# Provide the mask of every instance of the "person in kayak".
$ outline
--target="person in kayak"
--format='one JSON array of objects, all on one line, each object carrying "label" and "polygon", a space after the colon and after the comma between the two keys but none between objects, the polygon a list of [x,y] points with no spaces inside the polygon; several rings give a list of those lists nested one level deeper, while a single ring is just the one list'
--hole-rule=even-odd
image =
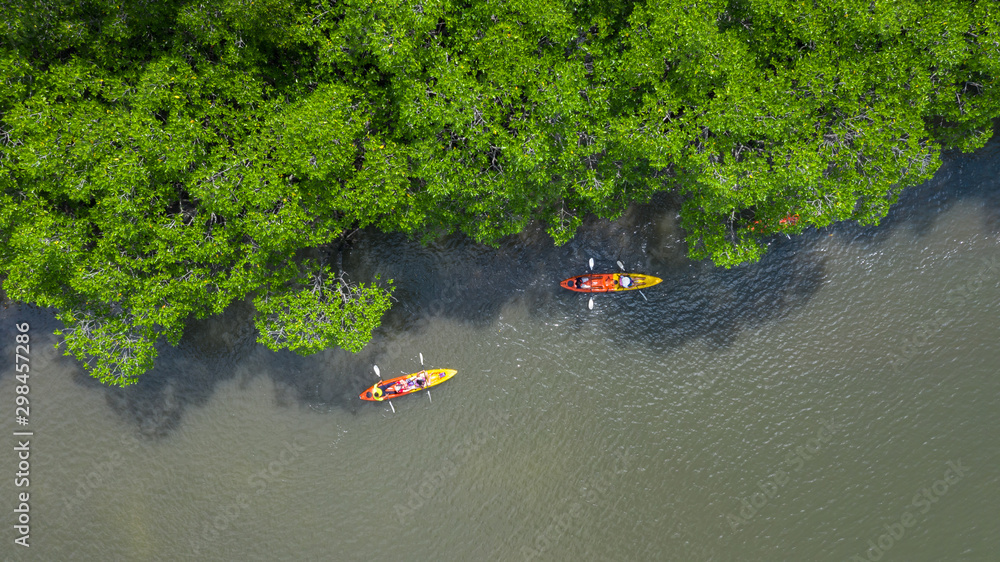
[{"label": "person in kayak", "polygon": [[373,397],[377,400],[381,400],[383,396],[383,393],[381,389],[378,385],[375,385],[372,393]]},{"label": "person in kayak", "polygon": [[589,288],[589,277],[577,277],[575,284],[576,288]]},{"label": "person in kayak", "polygon": [[400,381],[402,388],[400,392],[408,392],[423,387],[423,384],[427,381],[423,370],[415,376]]},{"label": "person in kayak", "polygon": [[627,275],[623,275],[619,277],[619,284],[620,284],[622,288],[626,288],[630,287],[633,283],[630,277],[626,276]]}]

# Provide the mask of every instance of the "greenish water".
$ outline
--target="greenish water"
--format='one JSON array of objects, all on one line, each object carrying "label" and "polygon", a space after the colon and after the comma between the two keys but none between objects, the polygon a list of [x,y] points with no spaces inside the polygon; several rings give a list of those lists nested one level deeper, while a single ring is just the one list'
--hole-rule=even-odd
[{"label": "greenish water", "polygon": [[[686,260],[670,202],[638,208],[616,223],[588,223],[574,243],[554,249],[541,232],[530,232],[492,251],[455,237],[426,248],[396,237],[361,235],[344,262],[357,279],[396,278],[398,302],[373,344],[357,356],[332,350],[306,358],[258,348],[245,308],[199,324],[136,388],[110,391],[85,378],[77,364],[52,352],[51,313],[13,306],[0,313],[0,407],[8,433],[0,497],[7,520],[4,560],[846,560],[995,560],[1000,548],[1000,432],[1000,152],[996,141],[976,155],[950,159],[931,183],[908,192],[881,227],[841,226],[791,239],[776,238],[764,262],[727,271]],[[14,546],[15,496],[14,323],[26,321],[32,325],[30,549]],[[558,289],[558,280],[584,271],[589,257],[610,272],[616,260],[665,280],[645,293],[597,297],[591,312],[584,297]],[[458,368],[456,377],[427,395],[395,400],[396,411],[356,399],[378,363],[384,375],[418,370],[420,352],[429,366]]]}]

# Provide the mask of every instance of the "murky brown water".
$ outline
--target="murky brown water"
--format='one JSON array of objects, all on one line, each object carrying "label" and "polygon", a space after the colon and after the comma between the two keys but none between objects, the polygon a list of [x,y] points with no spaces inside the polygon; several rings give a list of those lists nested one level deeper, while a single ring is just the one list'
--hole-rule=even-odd
[{"label": "murky brown water", "polygon": [[[357,279],[396,278],[398,303],[375,342],[355,357],[335,350],[305,358],[256,347],[246,310],[239,307],[195,327],[179,348],[165,351],[157,367],[136,389],[108,390],[88,380],[73,361],[53,354],[51,314],[13,306],[0,314],[0,411],[7,431],[0,496],[8,527],[0,554],[11,560],[846,560],[995,560],[1000,548],[1000,431],[1000,146],[995,142],[974,156],[951,159],[931,183],[909,192],[878,229],[843,225],[790,240],[777,238],[763,263],[727,271],[686,261],[669,203],[636,209],[617,224],[589,223],[574,243],[555,249],[536,231],[493,251],[453,238],[425,248],[398,238],[369,235],[358,240],[345,264]],[[15,491],[13,340],[15,321],[32,325],[30,550],[14,546]],[[666,280],[644,294],[602,296],[588,312],[585,297],[559,290],[558,280],[583,271],[590,256],[609,271],[617,260]],[[429,365],[457,368],[459,375],[427,395],[396,400],[396,412],[357,400],[378,362],[384,375],[419,369],[419,352]]]}]

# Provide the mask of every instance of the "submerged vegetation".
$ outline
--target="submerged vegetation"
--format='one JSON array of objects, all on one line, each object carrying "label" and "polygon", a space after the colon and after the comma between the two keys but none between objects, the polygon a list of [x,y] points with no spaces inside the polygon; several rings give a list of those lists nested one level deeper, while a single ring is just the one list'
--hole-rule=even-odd
[{"label": "submerged vegetation", "polygon": [[353,0],[26,0],[0,13],[0,268],[9,297],[57,309],[66,348],[104,382],[126,386],[153,364],[158,337],[177,344],[188,318],[218,313],[236,299],[253,299],[261,344],[308,353],[333,345],[359,350],[390,305],[391,284],[350,283],[334,258],[344,233],[361,226],[428,236],[457,230],[488,244],[541,220],[557,244],[569,240],[586,213],[614,220],[631,202],[643,202],[659,191],[674,191],[684,200],[681,216],[691,257],[728,267],[761,257],[766,236],[849,220],[875,225],[903,189],[930,178],[943,148],[974,149],[985,143],[1000,112],[1000,7],[996,2],[896,0],[543,1]]}]

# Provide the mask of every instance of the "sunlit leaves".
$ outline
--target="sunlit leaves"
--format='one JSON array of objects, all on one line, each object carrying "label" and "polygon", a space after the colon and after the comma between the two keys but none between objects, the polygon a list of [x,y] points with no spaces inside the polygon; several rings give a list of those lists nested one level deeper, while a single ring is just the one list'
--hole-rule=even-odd
[{"label": "sunlit leaves", "polygon": [[369,226],[428,239],[452,230],[491,244],[540,219],[557,244],[568,241],[587,214],[614,219],[632,202],[646,201],[657,191],[675,190],[683,200],[681,216],[691,256],[729,267],[760,258],[768,237],[847,220],[877,224],[901,189],[930,177],[943,146],[971,150],[985,143],[1000,112],[1000,22],[995,3],[842,0],[580,1],[517,0],[501,2],[230,0],[209,3],[33,0],[0,13],[7,39],[0,48],[0,259],[8,295],[60,310],[69,351],[91,363],[99,378],[124,385],[151,363],[158,337],[176,344],[188,319],[219,312],[236,299],[255,298],[262,343],[308,353],[332,344],[358,350],[390,302],[384,288],[347,284],[342,273],[304,259],[330,252],[344,231]]},{"label": "sunlit leaves", "polygon": [[390,306],[389,292],[372,284],[351,284],[329,269],[313,265],[307,278],[294,278],[286,291],[265,291],[253,300],[256,309],[255,322],[259,332],[258,341],[273,349],[289,349],[304,353],[312,353],[335,346],[357,352],[371,339],[372,331],[379,325],[382,315]]},{"label": "sunlit leaves", "polygon": [[[638,138],[661,166],[674,164],[689,197],[682,215],[693,257],[710,257],[718,264],[732,266],[760,254],[758,240],[774,233],[779,220],[794,213],[799,218],[793,231],[847,219],[876,224],[903,187],[924,181],[937,167],[938,142],[967,150],[983,144],[991,132],[986,115],[997,115],[997,89],[985,85],[987,76],[997,76],[987,28],[974,27],[975,19],[988,20],[987,10],[960,2],[801,2],[762,0],[684,6],[656,1],[636,8],[630,19],[623,72],[643,95]],[[978,75],[969,68],[991,67]]]}]

